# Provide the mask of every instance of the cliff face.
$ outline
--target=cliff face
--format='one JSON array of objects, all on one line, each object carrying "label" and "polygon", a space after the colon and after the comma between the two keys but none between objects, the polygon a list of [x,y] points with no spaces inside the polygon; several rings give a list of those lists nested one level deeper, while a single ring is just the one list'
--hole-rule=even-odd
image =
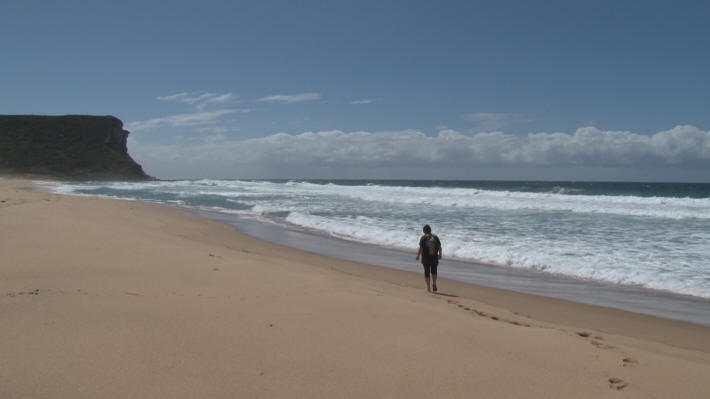
[{"label": "cliff face", "polygon": [[141,180],[150,178],[128,153],[126,143],[129,132],[123,129],[123,122],[112,116],[95,116],[77,115],[55,116],[21,115],[0,115],[0,172],[38,174],[70,179],[98,179]]}]

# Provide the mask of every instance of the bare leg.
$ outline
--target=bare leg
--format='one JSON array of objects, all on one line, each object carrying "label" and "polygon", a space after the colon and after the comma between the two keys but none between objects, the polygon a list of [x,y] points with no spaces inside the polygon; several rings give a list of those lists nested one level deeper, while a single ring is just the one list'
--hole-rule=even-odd
[{"label": "bare leg", "polygon": [[431,292],[430,282],[430,278],[429,276],[425,276],[425,279],[428,293],[429,292]]},{"label": "bare leg", "polygon": [[436,274],[432,274],[433,284],[433,289],[436,293],[437,289],[436,280],[437,280],[437,276]]}]

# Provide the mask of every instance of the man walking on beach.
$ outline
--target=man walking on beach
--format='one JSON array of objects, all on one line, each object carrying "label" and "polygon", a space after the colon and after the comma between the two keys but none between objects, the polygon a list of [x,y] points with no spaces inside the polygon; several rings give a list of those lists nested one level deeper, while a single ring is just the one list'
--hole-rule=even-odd
[{"label": "man walking on beach", "polygon": [[[424,235],[420,239],[418,252],[416,258],[417,261],[421,258],[421,262],[424,268],[425,278],[428,292],[431,292],[431,288],[435,293],[437,290],[437,284],[436,286],[438,261],[442,256],[442,247],[439,238],[431,232],[431,228],[427,223],[423,228]],[[430,286],[430,274],[433,279],[433,286]]]}]

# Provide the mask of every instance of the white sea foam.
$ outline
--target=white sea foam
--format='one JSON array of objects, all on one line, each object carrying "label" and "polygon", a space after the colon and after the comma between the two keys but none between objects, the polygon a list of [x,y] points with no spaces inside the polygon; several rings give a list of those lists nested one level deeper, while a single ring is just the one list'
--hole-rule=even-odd
[{"label": "white sea foam", "polygon": [[512,211],[521,210],[564,211],[580,213],[594,213],[678,219],[685,218],[693,218],[710,219],[710,199],[621,196],[599,196],[502,191],[461,188],[369,186],[358,186],[318,185],[310,183],[298,183],[291,186],[299,186],[301,192],[324,195],[343,196],[359,199],[370,202],[381,202],[438,207],[483,208]]}]

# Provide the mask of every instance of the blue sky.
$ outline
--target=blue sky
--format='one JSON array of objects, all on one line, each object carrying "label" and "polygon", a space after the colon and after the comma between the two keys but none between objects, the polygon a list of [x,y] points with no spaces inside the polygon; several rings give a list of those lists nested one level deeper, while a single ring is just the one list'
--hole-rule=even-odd
[{"label": "blue sky", "polygon": [[4,1],[0,7],[0,112],[10,114],[112,114],[123,120],[130,133],[129,150],[150,174],[160,177],[339,177],[521,179],[708,180],[710,160],[710,2],[555,1],[390,1],[362,2],[321,1],[79,2]]}]

